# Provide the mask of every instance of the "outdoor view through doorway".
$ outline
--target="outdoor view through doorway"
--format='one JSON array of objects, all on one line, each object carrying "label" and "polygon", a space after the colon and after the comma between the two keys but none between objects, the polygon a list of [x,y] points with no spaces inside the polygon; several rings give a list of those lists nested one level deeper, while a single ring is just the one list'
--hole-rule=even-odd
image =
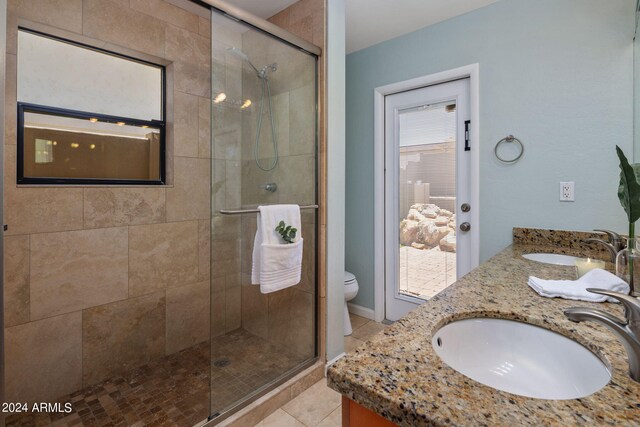
[{"label": "outdoor view through doorway", "polygon": [[456,104],[454,100],[405,110],[399,113],[399,160],[400,242],[399,291],[404,294],[427,299],[438,293],[456,280]]}]

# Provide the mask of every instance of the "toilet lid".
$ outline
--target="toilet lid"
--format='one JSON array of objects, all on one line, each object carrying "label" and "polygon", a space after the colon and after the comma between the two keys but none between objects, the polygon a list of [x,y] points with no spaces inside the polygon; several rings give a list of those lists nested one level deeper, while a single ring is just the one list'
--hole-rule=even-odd
[{"label": "toilet lid", "polygon": [[344,282],[345,284],[350,283],[356,280],[355,275],[347,271],[345,271],[344,276]]}]

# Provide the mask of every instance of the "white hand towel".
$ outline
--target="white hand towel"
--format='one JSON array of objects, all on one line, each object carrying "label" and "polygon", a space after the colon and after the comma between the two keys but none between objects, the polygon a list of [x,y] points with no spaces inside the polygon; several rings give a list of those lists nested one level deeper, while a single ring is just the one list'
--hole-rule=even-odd
[{"label": "white hand towel", "polygon": [[628,294],[630,289],[628,284],[615,275],[602,269],[593,269],[577,280],[545,280],[530,275],[528,285],[543,297],[557,297],[574,300],[580,300],[592,302],[616,301],[604,295],[588,292],[586,288],[594,288],[608,290]]},{"label": "white hand towel", "polygon": [[[260,285],[261,293],[269,293],[298,284],[301,278],[303,242],[301,236],[301,225],[300,210],[298,205],[269,205],[258,207],[259,211],[257,218],[257,230],[254,242],[252,265],[252,284]],[[281,220],[298,230],[294,243],[288,244],[283,241],[279,233],[274,230]]]}]

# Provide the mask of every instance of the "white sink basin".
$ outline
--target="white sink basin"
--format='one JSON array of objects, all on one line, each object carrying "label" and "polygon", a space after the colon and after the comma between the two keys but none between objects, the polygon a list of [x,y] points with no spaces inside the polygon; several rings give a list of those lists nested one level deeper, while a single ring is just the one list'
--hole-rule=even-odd
[{"label": "white sink basin", "polygon": [[605,364],[589,350],[576,342],[557,333],[529,324],[504,319],[472,318],[453,322],[439,329],[433,337],[432,344],[435,351],[446,364],[457,371],[480,383],[497,389],[526,397],[557,400],[582,398],[598,391],[610,381],[611,373]]},{"label": "white sink basin", "polygon": [[581,258],[577,257],[559,254],[543,253],[531,253],[521,255],[526,259],[542,263],[557,265],[570,266],[574,266],[576,260]]}]

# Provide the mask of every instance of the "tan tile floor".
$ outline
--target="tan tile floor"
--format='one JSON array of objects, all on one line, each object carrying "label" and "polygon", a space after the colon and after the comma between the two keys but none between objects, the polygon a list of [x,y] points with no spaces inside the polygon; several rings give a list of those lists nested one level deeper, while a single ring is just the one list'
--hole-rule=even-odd
[{"label": "tan tile floor", "polygon": [[294,368],[304,361],[304,357],[290,353],[287,349],[273,344],[242,329],[234,331],[213,339],[211,346],[211,413],[222,412],[243,398],[262,387],[270,383],[286,372]]},{"label": "tan tile floor", "polygon": [[[282,349],[268,347],[256,337],[242,330],[238,330],[216,339],[213,344],[214,351],[210,353],[209,343],[204,343],[132,371],[124,375],[77,392],[60,400],[74,402],[75,411],[71,414],[54,417],[44,414],[40,417],[30,416],[10,416],[7,425],[16,426],[133,426],[140,427],[149,425],[168,426],[190,426],[206,418],[209,408],[208,401],[210,396],[209,381],[211,375],[217,386],[211,395],[213,410],[220,409],[249,390],[269,382],[283,370],[300,361],[285,355]],[[261,427],[332,427],[341,425],[341,395],[326,386],[326,379],[322,379],[258,424]],[[345,337],[345,348],[347,352],[365,343],[368,338],[384,329],[385,325],[351,314],[353,335]],[[250,355],[261,354],[266,357],[258,359]],[[212,360],[213,364],[211,372],[206,367]]]},{"label": "tan tile floor", "polygon": [[73,408],[71,414],[59,413],[33,413],[15,414],[8,416],[6,423],[7,427],[86,426],[105,426],[140,427],[152,425],[191,426],[207,418],[209,414],[210,382],[210,372],[208,368],[210,361],[209,343],[205,342],[164,358],[156,360],[130,371],[56,400],[62,404],[70,402]]},{"label": "tan tile floor", "polygon": [[72,402],[73,413],[13,414],[6,421],[7,427],[58,426],[167,426],[190,427],[207,418],[209,414],[220,412],[252,392],[269,383],[305,360],[302,356],[288,353],[285,348],[279,347],[242,329],[238,329],[213,339],[211,343],[205,342],[158,360],[58,399],[61,404]]},{"label": "tan tile floor", "polygon": [[322,379],[311,387],[289,402],[284,405],[262,421],[255,427],[330,427],[341,426],[341,395],[326,386],[326,379]]},{"label": "tan tile floor", "polygon": [[[326,385],[326,379],[322,379],[311,387],[264,419],[255,427],[339,427],[341,423],[341,396]],[[349,352],[358,346],[364,344],[367,339],[376,333],[383,330],[387,326],[350,313],[353,331],[353,335],[345,337],[345,351]]]},{"label": "tan tile floor", "polygon": [[345,351],[349,352],[361,345],[372,336],[385,329],[387,325],[373,321],[363,317],[350,313],[350,316],[353,332],[350,336],[344,336],[345,344]]}]

